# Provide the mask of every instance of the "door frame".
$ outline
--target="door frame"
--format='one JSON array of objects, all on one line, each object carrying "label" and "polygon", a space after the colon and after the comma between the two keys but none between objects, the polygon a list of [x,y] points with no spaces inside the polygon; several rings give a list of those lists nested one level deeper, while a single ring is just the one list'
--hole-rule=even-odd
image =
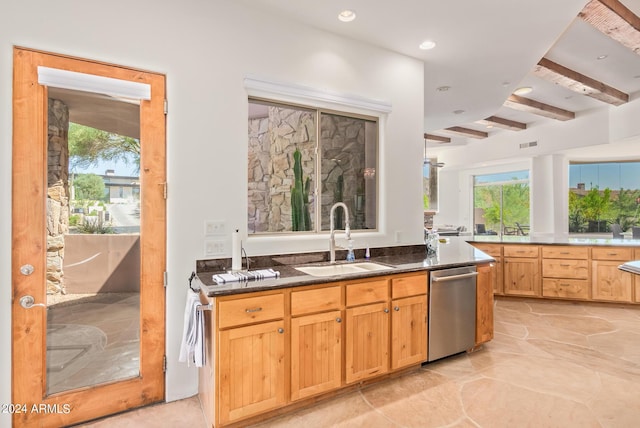
[{"label": "door frame", "polygon": [[[96,418],[164,400],[165,392],[164,360],[165,352],[165,299],[164,278],[166,267],[166,160],[165,75],[93,61],[48,53],[14,46],[12,180],[12,403],[22,405],[25,412],[13,414],[13,426],[64,426]],[[46,222],[45,217],[47,190],[47,87],[38,84],[37,66],[53,68],[144,83],[151,85],[151,100],[140,102],[140,137],[141,149],[140,182],[141,187],[140,268],[140,375],[135,378],[46,395],[46,308],[36,307],[25,309],[18,302],[23,295],[32,295],[37,303],[46,303]],[[35,269],[31,275],[22,275],[19,267],[30,263]]]}]

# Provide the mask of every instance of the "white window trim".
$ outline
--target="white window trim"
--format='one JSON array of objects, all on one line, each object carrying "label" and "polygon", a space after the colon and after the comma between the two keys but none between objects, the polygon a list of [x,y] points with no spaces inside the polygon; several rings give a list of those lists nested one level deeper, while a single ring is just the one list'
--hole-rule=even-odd
[{"label": "white window trim", "polygon": [[388,114],[392,111],[392,107],[391,103],[386,101],[367,98],[355,95],[347,94],[326,90],[321,90],[306,86],[272,81],[264,79],[252,77],[245,77],[244,81],[244,85],[250,97],[268,98],[277,101],[293,103],[306,103],[310,102],[314,108],[328,108],[347,107],[351,109],[355,109],[354,113],[363,113],[378,117]]}]

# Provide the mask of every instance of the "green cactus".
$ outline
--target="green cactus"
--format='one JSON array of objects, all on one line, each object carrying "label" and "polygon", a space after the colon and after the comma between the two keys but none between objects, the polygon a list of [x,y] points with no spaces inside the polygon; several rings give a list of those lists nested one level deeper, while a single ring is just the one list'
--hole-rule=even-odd
[{"label": "green cactus", "polygon": [[292,231],[304,231],[311,230],[311,219],[309,209],[309,194],[311,182],[308,176],[303,184],[301,157],[300,152],[296,147],[296,149],[293,155],[294,161],[294,184],[291,190],[292,227]]}]

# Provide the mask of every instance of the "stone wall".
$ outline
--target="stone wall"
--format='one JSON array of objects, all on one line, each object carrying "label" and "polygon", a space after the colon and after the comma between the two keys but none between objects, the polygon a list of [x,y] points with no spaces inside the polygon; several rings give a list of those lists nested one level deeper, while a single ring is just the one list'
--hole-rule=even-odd
[{"label": "stone wall", "polygon": [[[293,166],[293,154],[296,148],[300,150],[302,156],[303,178],[310,177],[312,181],[312,193],[314,186],[314,154],[316,143],[315,113],[311,111],[269,106],[267,117],[249,120],[248,190],[248,233],[292,231],[290,194],[294,179]],[[312,202],[314,194],[310,194],[311,217],[314,218]]]},{"label": "stone wall", "polygon": [[[315,112],[270,106],[267,117],[249,119],[248,183],[248,233],[291,231],[291,207],[290,196],[294,178],[293,169],[293,153],[297,147],[302,154],[303,178],[311,177],[313,193],[316,140]],[[365,228],[365,189],[364,172],[366,164],[366,120],[329,114],[323,114],[320,125],[321,141],[321,206],[322,230],[329,230],[329,214],[331,206],[340,200],[349,207],[351,227],[355,229]],[[314,220],[313,203],[315,195],[310,193],[310,217]],[[338,180],[341,175],[343,179],[342,196],[338,194]],[[371,162],[376,165],[374,152]],[[369,143],[376,146],[374,141]]]},{"label": "stone wall", "polygon": [[69,223],[69,196],[68,182],[69,160],[68,142],[69,112],[68,107],[60,100],[49,99],[48,108],[48,172],[47,215],[46,219],[47,231],[47,294],[66,294],[64,283],[63,265],[65,245],[65,235],[68,231]]}]

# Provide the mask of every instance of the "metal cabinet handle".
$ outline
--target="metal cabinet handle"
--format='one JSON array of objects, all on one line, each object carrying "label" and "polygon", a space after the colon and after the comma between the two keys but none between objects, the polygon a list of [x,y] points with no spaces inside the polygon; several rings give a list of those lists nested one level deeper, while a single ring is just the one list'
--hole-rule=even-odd
[{"label": "metal cabinet handle", "polygon": [[339,323],[341,323],[342,320],[339,316],[337,319],[336,317],[336,322]]},{"label": "metal cabinet handle", "polygon": [[34,302],[35,302],[34,298],[30,295],[26,295],[22,297],[21,297],[19,301],[20,305],[25,309],[29,309],[33,307],[45,307],[46,309],[46,305],[42,303],[35,304]]},{"label": "metal cabinet handle", "polygon": [[400,311],[400,308],[397,306],[395,306],[394,309],[396,311]]},{"label": "metal cabinet handle", "polygon": [[250,313],[262,311],[262,307],[258,307],[256,308],[246,309],[246,313]]},{"label": "metal cabinet handle", "polygon": [[388,308],[384,308],[384,313],[389,313],[389,309]]},{"label": "metal cabinet handle", "polygon": [[282,328],[278,328],[278,333],[282,334],[284,333],[284,329]]}]

